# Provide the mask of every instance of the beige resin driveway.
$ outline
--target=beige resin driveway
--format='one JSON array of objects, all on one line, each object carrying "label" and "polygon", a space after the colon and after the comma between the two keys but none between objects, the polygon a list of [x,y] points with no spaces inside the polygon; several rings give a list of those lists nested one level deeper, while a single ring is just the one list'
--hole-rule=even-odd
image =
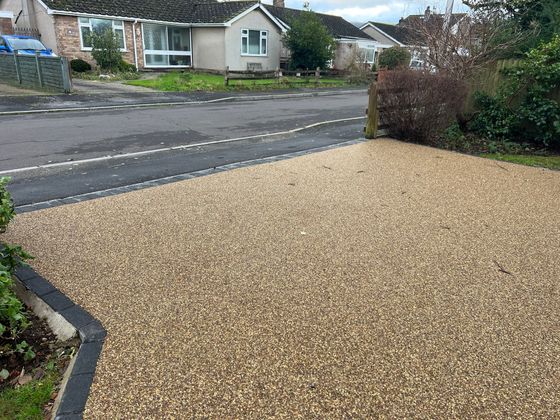
[{"label": "beige resin driveway", "polygon": [[18,216],[8,239],[21,243],[38,258],[33,263],[39,272],[105,324],[108,334],[86,410],[87,418],[264,418],[417,417],[426,418],[557,417],[560,410],[560,173],[497,162],[386,140],[379,140],[275,163],[246,168],[151,189]]}]

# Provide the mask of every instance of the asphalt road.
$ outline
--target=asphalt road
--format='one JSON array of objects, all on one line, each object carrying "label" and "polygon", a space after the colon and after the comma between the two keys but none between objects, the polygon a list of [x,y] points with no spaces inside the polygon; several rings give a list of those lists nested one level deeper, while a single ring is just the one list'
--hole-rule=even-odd
[{"label": "asphalt road", "polygon": [[[363,123],[358,121],[325,125],[294,134],[285,134],[272,137],[254,138],[227,143],[158,152],[139,156],[130,154],[167,148],[285,132],[320,122],[363,116],[367,100],[363,93],[341,95],[200,105],[130,109],[10,116],[0,116],[0,172],[60,163],[61,166],[20,171],[8,174],[13,178],[11,189],[17,206],[76,195],[214,167],[225,164],[316,148],[361,137]],[[110,156],[120,156],[109,160],[78,163],[84,160]]]}]

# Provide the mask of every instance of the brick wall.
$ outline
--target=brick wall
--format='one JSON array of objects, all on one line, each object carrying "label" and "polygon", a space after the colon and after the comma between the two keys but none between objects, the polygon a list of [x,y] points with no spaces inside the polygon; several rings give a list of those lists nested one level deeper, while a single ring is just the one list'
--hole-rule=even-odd
[{"label": "brick wall", "polygon": [[[94,65],[96,64],[89,51],[84,51],[81,49],[80,34],[78,22],[78,18],[73,16],[57,16],[55,18],[55,30],[57,41],[59,55],[65,56],[70,59],[79,58],[84,60]],[[132,22],[124,22],[125,40],[125,47],[127,51],[123,53],[123,59],[129,63],[134,64],[133,42],[132,33]],[[140,28],[140,24],[136,24],[137,40],[137,46],[139,67],[142,68],[143,64],[142,49],[142,44]]]},{"label": "brick wall", "polygon": [[4,18],[0,17],[0,34],[13,34],[13,31],[12,22],[11,18]]}]

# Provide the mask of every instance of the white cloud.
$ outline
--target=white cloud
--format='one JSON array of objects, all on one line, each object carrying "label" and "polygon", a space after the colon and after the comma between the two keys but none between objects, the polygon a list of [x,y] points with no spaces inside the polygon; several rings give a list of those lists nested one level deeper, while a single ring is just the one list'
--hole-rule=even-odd
[{"label": "white cloud", "polygon": [[341,16],[350,21],[360,21],[371,20],[380,16],[387,14],[391,11],[391,7],[387,5],[377,5],[379,6],[367,7],[359,7],[339,8],[335,9],[325,10],[324,13]]},{"label": "white cloud", "polygon": [[[375,20],[390,23],[397,23],[399,18],[414,14],[422,13],[428,5],[442,11],[445,10],[445,6],[446,0],[402,0],[398,1],[382,0],[308,0],[313,10],[317,12],[326,13],[341,16],[352,22],[364,22],[370,20]],[[301,9],[305,0],[286,0],[286,6],[288,7]],[[462,5],[462,0],[455,0],[455,11],[464,11],[466,7]],[[265,3],[272,3],[272,0],[264,0]]]}]

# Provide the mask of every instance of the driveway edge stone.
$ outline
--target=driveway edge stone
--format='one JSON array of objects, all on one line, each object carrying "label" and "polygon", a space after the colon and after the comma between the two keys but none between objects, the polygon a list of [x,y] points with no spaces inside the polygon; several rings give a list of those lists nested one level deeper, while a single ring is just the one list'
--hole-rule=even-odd
[{"label": "driveway edge stone", "polygon": [[68,368],[63,380],[63,385],[61,389],[62,394],[59,398],[59,403],[53,416],[54,420],[79,419],[83,418],[83,414],[87,401],[97,365],[107,333],[101,323],[85,310],[71,300],[29,266],[17,268],[15,276],[24,287],[47,305],[57,314],[61,316],[76,329],[81,339],[81,343],[77,354]]}]

